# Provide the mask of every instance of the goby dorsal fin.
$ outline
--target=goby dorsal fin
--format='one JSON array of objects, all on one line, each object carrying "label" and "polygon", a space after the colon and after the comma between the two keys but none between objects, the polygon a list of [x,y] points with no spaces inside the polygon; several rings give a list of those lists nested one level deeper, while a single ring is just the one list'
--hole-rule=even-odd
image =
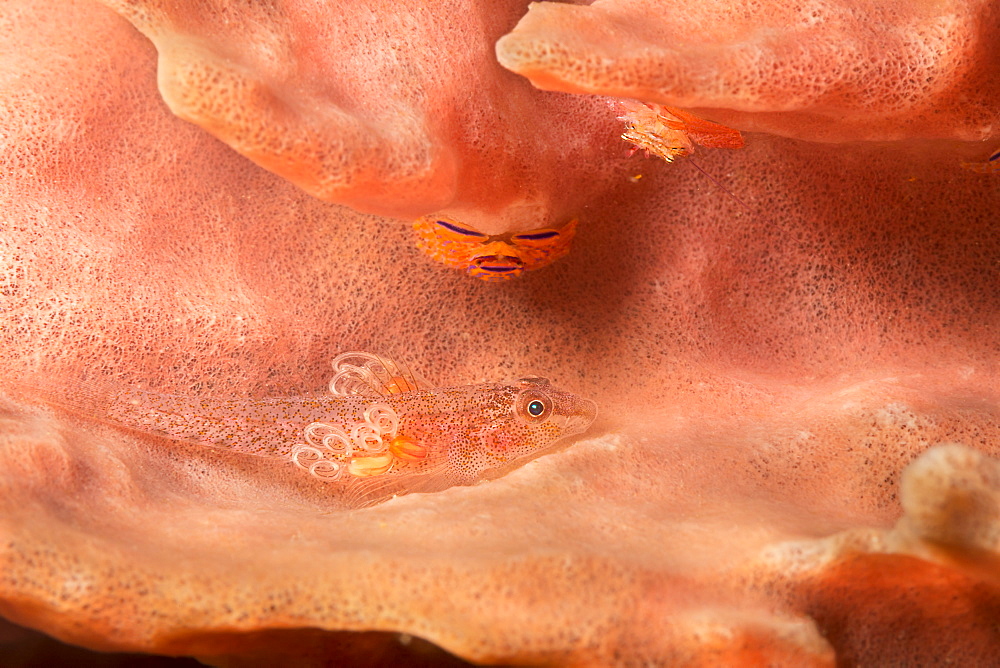
[{"label": "goby dorsal fin", "polygon": [[332,394],[343,397],[358,396],[387,398],[392,395],[428,388],[428,383],[418,376],[405,365],[390,358],[372,353],[357,351],[352,351],[337,356],[332,363],[335,373],[328,386]]}]

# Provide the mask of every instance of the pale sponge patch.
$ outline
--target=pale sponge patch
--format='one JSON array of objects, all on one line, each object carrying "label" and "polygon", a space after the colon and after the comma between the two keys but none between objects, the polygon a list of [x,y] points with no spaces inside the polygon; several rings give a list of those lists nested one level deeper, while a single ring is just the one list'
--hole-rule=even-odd
[{"label": "pale sponge patch", "polygon": [[[947,443],[928,448],[901,473],[900,496],[904,514],[892,529],[851,529],[823,539],[768,546],[755,565],[741,567],[763,592],[781,599],[797,601],[797,607],[815,620],[825,639],[837,648],[837,665],[863,665],[867,663],[862,643],[893,659],[892,665],[980,665],[991,662],[996,654],[996,621],[1000,603],[1000,461],[961,443]],[[962,643],[938,645],[922,642],[927,637],[951,637],[961,635]],[[796,582],[789,588],[786,584],[789,578]]]},{"label": "pale sponge patch", "polygon": [[899,493],[903,514],[892,529],[853,529],[816,541],[776,545],[763,550],[763,563],[773,563],[785,577],[791,572],[828,569],[834,563],[859,554],[903,554],[945,564],[973,577],[1000,583],[1000,498],[1000,460],[960,443],[945,443],[928,448],[903,470],[900,476]]},{"label": "pale sponge patch", "polygon": [[906,469],[901,478],[901,501],[905,514],[897,526],[900,541],[920,545],[917,551],[955,564],[1000,585],[1000,462],[978,451],[959,444],[949,444],[932,448]]},{"label": "pale sponge patch", "polygon": [[519,25],[496,44],[499,62],[543,89],[634,98],[679,107],[718,110],[708,117],[741,130],[758,130],[801,139],[824,141],[883,140],[917,137],[982,140],[1000,133],[1000,115],[994,102],[1000,94],[1000,65],[992,47],[984,49],[983,36],[997,31],[1000,15],[989,0],[946,0],[930,3],[879,3],[862,0],[748,0],[692,3],[680,0],[599,0],[588,6],[554,3],[533,3]]}]

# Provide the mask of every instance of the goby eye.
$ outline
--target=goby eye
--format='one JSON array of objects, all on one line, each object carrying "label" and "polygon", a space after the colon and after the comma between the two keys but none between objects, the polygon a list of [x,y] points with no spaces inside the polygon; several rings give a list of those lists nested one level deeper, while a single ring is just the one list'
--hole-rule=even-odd
[{"label": "goby eye", "polygon": [[544,393],[534,389],[528,389],[521,392],[518,396],[516,404],[516,412],[520,418],[530,423],[538,423],[543,422],[551,416],[552,410],[552,400]]}]

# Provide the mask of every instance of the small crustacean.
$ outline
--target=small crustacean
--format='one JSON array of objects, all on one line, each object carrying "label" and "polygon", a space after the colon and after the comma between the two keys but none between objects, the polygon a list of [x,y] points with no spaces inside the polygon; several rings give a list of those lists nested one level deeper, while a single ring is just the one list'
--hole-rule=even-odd
[{"label": "small crustacean", "polygon": [[553,388],[544,378],[528,377],[512,383],[491,383],[435,389],[397,361],[369,353],[351,352],[335,357],[329,396],[252,399],[201,398],[167,395],[130,388],[96,392],[90,387],[85,398],[51,401],[136,430],[203,445],[221,447],[294,465],[313,478],[328,483],[346,506],[361,507],[413,492],[429,492],[496,478],[549,451],[562,439],[585,431],[596,416],[595,403]]},{"label": "small crustacean", "polygon": [[987,158],[986,162],[963,162],[959,165],[968,170],[979,173],[993,173],[1000,172],[1000,150],[997,150]]},{"label": "small crustacean", "polygon": [[495,235],[489,235],[478,231],[469,226],[442,215],[431,215],[418,218],[413,225],[418,235],[418,247],[436,260],[450,267],[466,271],[469,275],[487,281],[498,281],[511,279],[525,272],[544,267],[566,255],[569,251],[576,230],[577,220],[572,220],[561,228],[549,228]]},{"label": "small crustacean", "polygon": [[739,149],[745,145],[741,133],[734,129],[702,119],[680,109],[622,99],[620,104],[625,114],[619,118],[627,123],[621,138],[631,143],[638,149],[658,156],[671,163],[675,158],[689,156],[694,152],[694,143],[709,148]]},{"label": "small crustacean", "polygon": [[[740,131],[702,119],[680,109],[622,99],[618,103],[624,111],[624,116],[618,117],[627,123],[621,137],[633,145],[633,152],[641,150],[670,162],[679,157],[688,157],[693,154],[695,144],[711,148],[739,149],[745,145]],[[718,180],[695,162],[688,160],[692,165],[730,196],[752,216],[752,209]],[[634,183],[642,176],[629,177]]]}]

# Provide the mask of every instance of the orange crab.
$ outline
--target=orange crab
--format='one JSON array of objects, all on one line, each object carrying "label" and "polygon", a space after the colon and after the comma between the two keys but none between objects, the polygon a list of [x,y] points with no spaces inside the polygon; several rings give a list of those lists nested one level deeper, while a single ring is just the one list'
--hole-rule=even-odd
[{"label": "orange crab", "polygon": [[572,220],[561,228],[547,228],[496,235],[485,234],[445,216],[429,215],[416,220],[413,226],[419,237],[417,245],[434,259],[453,268],[464,270],[471,276],[487,281],[500,281],[510,279],[520,275],[524,272],[541,268],[568,254],[576,230],[577,220]]}]

